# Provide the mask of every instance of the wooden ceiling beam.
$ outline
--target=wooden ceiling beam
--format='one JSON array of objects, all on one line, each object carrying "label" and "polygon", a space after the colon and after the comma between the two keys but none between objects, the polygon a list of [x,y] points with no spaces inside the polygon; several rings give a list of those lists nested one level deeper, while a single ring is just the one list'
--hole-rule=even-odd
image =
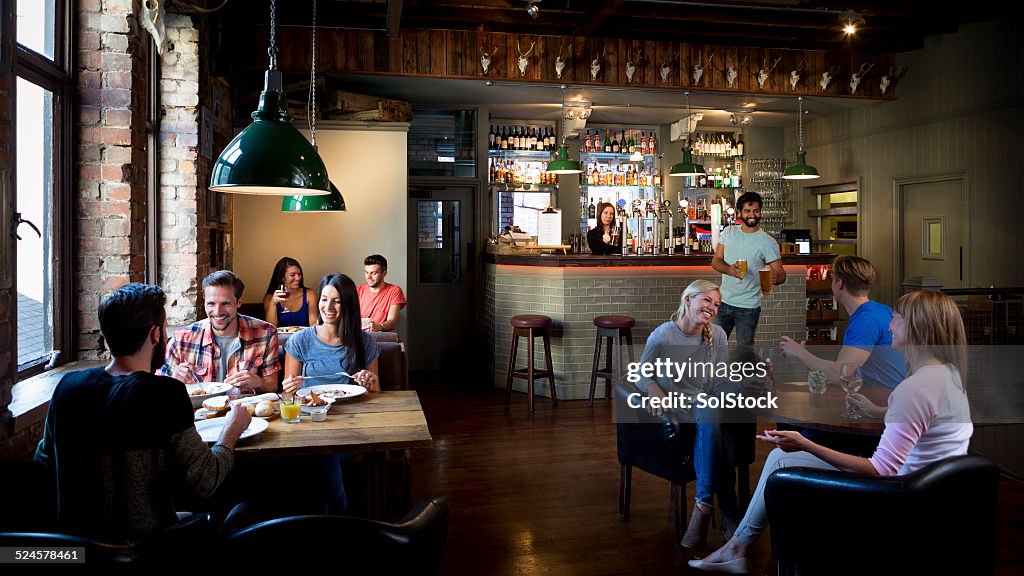
[{"label": "wooden ceiling beam", "polygon": [[387,36],[391,38],[397,37],[399,34],[401,26],[403,0],[388,0],[387,15]]},{"label": "wooden ceiling beam", "polygon": [[574,30],[571,36],[586,37],[590,35],[598,28],[603,25],[606,20],[618,11],[622,6],[625,0],[606,0],[595,12],[591,19]]}]

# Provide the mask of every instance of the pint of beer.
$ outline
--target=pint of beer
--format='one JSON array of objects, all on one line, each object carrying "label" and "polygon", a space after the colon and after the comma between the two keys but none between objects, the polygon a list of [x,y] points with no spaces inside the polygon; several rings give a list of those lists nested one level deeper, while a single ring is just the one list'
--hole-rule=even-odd
[{"label": "pint of beer", "polygon": [[761,290],[762,294],[768,294],[772,293],[773,289],[771,272],[771,268],[765,267],[759,271]]},{"label": "pint of beer", "polygon": [[740,274],[741,278],[746,276],[747,270],[747,259],[739,259],[735,262],[740,266]]}]

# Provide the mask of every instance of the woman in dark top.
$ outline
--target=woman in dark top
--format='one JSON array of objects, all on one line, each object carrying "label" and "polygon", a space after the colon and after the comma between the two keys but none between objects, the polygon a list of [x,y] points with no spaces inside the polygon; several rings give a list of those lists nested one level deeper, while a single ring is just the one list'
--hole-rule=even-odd
[{"label": "woman in dark top", "polygon": [[593,255],[602,255],[621,254],[621,243],[613,243],[613,237],[618,241],[614,205],[603,202],[597,205],[598,222],[596,227],[587,233],[588,245]]},{"label": "woman in dark top", "polygon": [[[284,256],[277,262],[263,301],[266,321],[280,328],[294,326],[308,327],[317,324],[319,317],[316,305],[310,305],[311,301],[316,303],[316,295],[313,290],[304,286],[302,268],[296,260]],[[283,284],[287,290],[279,290]]]}]

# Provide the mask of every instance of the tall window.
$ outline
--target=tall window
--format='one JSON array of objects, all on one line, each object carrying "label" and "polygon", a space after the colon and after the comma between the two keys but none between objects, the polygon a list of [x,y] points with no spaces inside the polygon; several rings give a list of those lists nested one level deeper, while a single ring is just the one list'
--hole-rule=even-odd
[{"label": "tall window", "polygon": [[17,232],[20,237],[15,243],[15,274],[17,343],[16,350],[19,378],[37,373],[54,358],[55,351],[70,347],[71,307],[67,304],[71,294],[70,242],[73,228],[70,216],[70,117],[69,108],[71,83],[66,38],[66,4],[64,0],[18,0],[16,25],[18,45],[13,58],[17,76],[14,102],[15,160],[15,210],[19,216]]}]

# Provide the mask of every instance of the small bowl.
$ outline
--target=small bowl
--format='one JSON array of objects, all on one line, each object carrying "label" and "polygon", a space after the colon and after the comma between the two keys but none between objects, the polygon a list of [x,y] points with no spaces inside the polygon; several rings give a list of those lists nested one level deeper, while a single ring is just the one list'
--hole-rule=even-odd
[{"label": "small bowl", "polygon": [[328,403],[326,405],[314,406],[303,404],[301,408],[301,412],[305,414],[311,414],[314,408],[325,408],[328,412],[335,401],[334,399],[321,398]]},{"label": "small bowl", "polygon": [[[185,384],[187,392],[189,393],[193,409],[201,408],[204,401],[215,396],[224,395],[231,389],[231,385],[220,382],[202,382],[198,383]],[[192,392],[200,389],[204,390],[205,394],[196,395],[192,395]]]}]

